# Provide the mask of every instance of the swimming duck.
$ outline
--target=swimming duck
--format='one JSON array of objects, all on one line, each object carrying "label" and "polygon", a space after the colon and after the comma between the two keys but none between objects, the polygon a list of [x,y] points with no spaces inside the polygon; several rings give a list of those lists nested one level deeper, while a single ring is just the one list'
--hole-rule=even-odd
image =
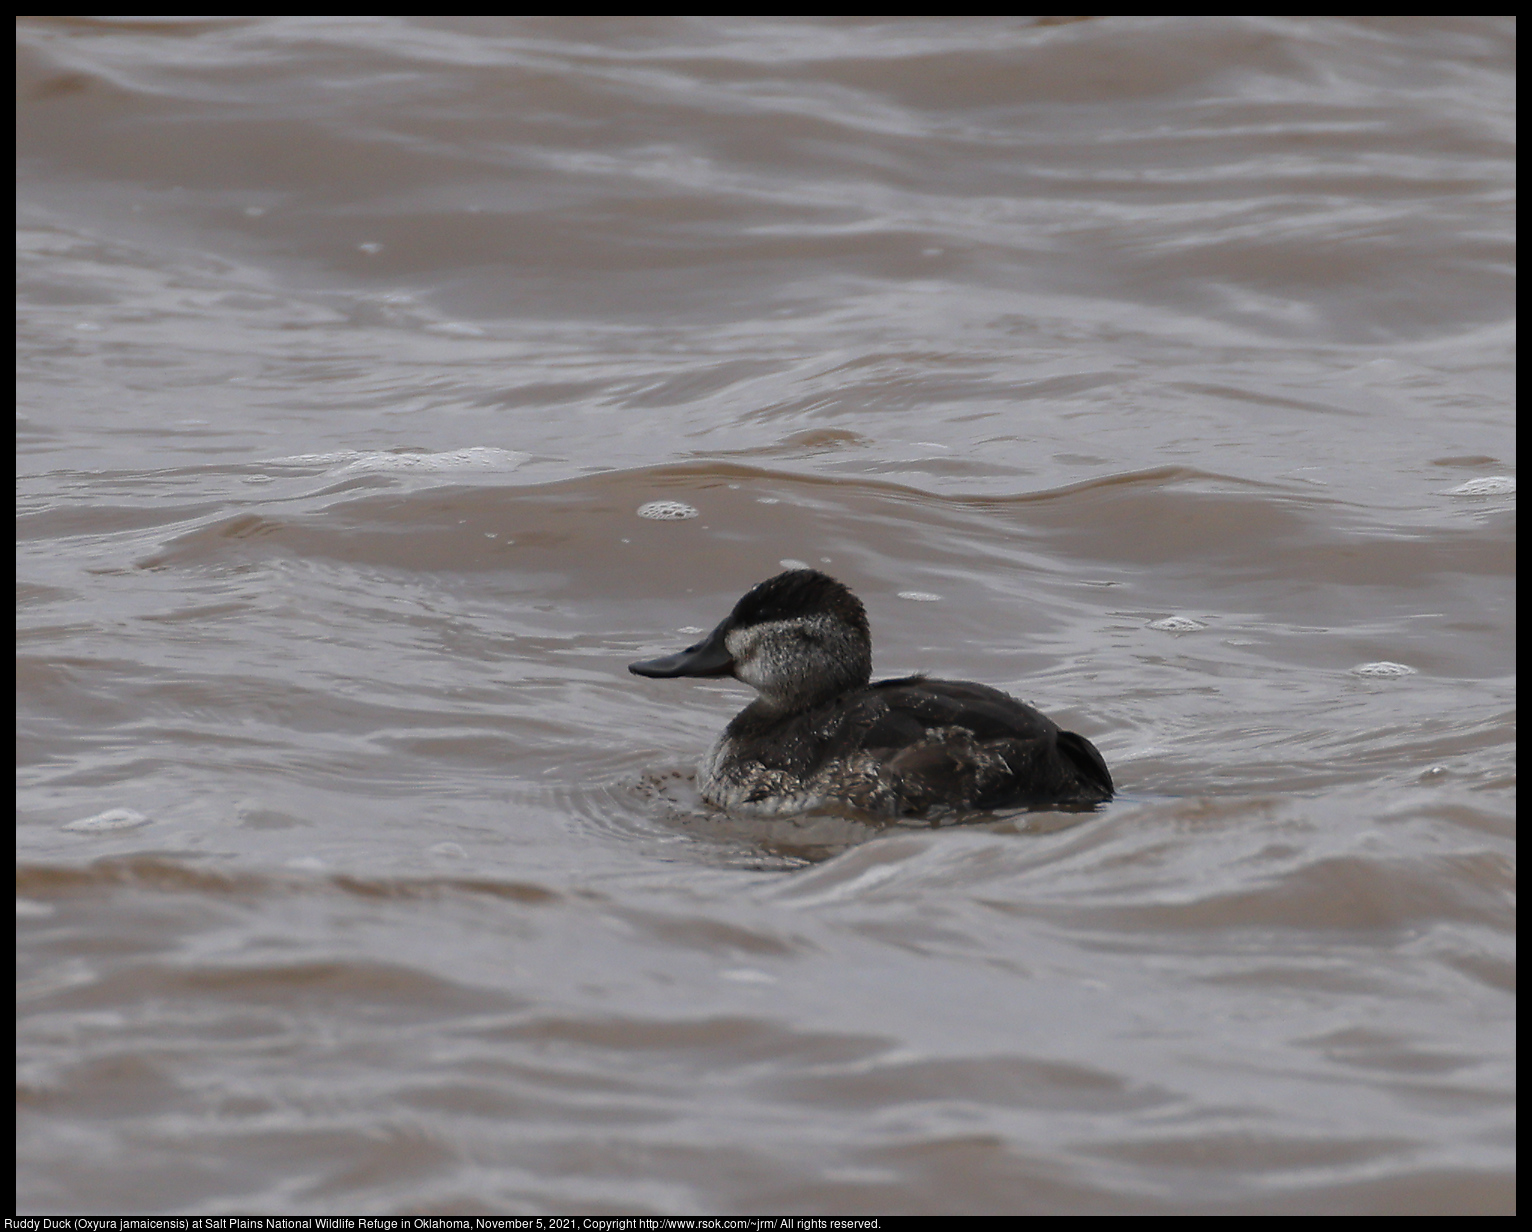
[{"label": "swimming duck", "polygon": [[871,637],[864,606],[843,583],[814,569],[793,569],[753,586],[705,639],[677,654],[630,664],[631,673],[654,678],[731,676],[757,689],[758,697],[732,720],[701,764],[697,782],[703,798],[722,808],[773,816],[839,805],[882,817],[913,816],[934,808],[971,809],[1086,805],[1110,799],[1115,794],[1110,774],[1100,752],[1084,737],[1060,729],[1042,713],[1000,691],[977,683],[925,679],[919,675],[871,683]]}]

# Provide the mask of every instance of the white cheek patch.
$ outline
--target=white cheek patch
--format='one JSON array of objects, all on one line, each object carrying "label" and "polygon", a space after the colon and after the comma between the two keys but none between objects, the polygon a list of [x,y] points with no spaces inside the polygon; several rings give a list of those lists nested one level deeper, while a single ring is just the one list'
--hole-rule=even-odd
[{"label": "white cheek patch", "polygon": [[725,636],[725,646],[731,657],[738,661],[748,657],[748,652],[753,643],[754,639],[751,635],[754,630],[738,629],[733,629]]},{"label": "white cheek patch", "polygon": [[734,672],[736,679],[741,681],[760,691],[765,691],[766,678],[759,670],[759,663],[753,660],[743,663],[736,661]]},{"label": "white cheek patch", "polygon": [[796,621],[773,621],[729,631],[725,638],[725,645],[734,663],[735,677],[761,691],[769,691],[771,665],[767,660],[772,656],[760,654],[764,643],[769,643],[796,627]]}]

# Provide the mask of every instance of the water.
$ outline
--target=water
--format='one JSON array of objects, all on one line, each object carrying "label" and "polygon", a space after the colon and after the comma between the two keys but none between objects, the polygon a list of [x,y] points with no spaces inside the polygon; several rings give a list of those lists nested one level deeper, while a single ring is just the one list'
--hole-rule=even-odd
[{"label": "water", "polygon": [[[1514,23],[1510,18],[598,19],[28,18],[19,24],[18,613],[18,1211],[46,1213],[1510,1213],[1514,1208]],[[696,798],[694,763],[746,695],[734,682],[636,680],[626,663],[683,646],[785,561],[825,568],[867,602],[880,676],[919,670],[1002,686],[1098,744],[1122,794],[1095,814],[1021,813],[953,827],[720,817]]]}]

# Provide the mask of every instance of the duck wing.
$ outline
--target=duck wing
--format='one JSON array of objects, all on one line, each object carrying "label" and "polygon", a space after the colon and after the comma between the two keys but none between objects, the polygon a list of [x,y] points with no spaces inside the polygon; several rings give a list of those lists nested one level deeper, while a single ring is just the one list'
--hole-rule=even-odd
[{"label": "duck wing", "polygon": [[906,811],[917,812],[935,804],[984,809],[1030,805],[1098,802],[1115,794],[1110,774],[1100,752],[1083,736],[1062,730],[1041,712],[996,689],[976,683],[930,680],[915,677],[882,682],[869,688],[855,724],[858,747],[882,761],[898,777]]}]

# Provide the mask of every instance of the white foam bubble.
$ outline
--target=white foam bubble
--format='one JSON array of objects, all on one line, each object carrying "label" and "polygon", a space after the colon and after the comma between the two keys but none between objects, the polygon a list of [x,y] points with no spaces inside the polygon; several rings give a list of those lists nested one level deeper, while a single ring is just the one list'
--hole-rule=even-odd
[{"label": "white foam bubble", "polygon": [[134,810],[122,808],[108,810],[93,816],[69,822],[62,826],[63,830],[77,832],[105,832],[129,829],[151,823],[151,818]]},{"label": "white foam bubble", "polygon": [[1179,633],[1197,631],[1207,627],[1206,623],[1182,616],[1170,616],[1162,619],[1150,622],[1148,627],[1156,630]]},{"label": "white foam bubble", "polygon": [[1445,494],[1457,496],[1485,496],[1514,494],[1516,490],[1516,479],[1508,476],[1487,476],[1469,480],[1453,488],[1447,490]]},{"label": "white foam bubble", "polygon": [[915,591],[899,591],[896,596],[902,599],[920,602],[942,602],[943,596],[935,593]]},{"label": "white foam bubble", "polygon": [[1359,665],[1351,669],[1351,674],[1364,677],[1375,678],[1399,677],[1416,674],[1416,669],[1400,663],[1385,661],[1378,661]]},{"label": "white foam bubble", "polygon": [[464,859],[468,858],[467,852],[461,845],[454,842],[441,842],[430,847],[429,852],[434,855],[451,858]]},{"label": "white foam bubble", "polygon": [[807,562],[793,558],[783,558],[778,563],[785,569],[793,570],[798,569],[806,569],[811,568]]},{"label": "white foam bubble", "polygon": [[699,511],[694,507],[684,502],[669,500],[647,502],[637,510],[638,516],[654,520],[684,520],[699,517]]}]

